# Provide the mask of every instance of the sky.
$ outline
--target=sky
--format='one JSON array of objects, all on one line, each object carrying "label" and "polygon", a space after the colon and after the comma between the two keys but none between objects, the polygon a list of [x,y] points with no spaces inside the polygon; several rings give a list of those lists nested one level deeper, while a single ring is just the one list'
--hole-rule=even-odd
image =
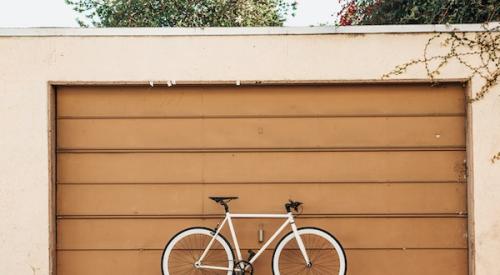
[{"label": "sky", "polygon": [[[0,0],[0,27],[79,27],[75,20],[77,13],[72,10],[63,0]],[[295,17],[289,17],[285,23],[286,26],[311,26],[334,21],[332,14],[336,14],[339,8],[338,0],[298,0],[298,9]]]}]

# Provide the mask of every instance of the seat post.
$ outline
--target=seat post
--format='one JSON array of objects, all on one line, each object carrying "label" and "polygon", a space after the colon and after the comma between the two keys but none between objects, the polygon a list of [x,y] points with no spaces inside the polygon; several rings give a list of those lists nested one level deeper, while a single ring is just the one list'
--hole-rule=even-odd
[{"label": "seat post", "polygon": [[224,206],[225,212],[226,213],[230,212],[229,211],[229,207],[227,203],[223,200],[219,202],[221,203],[220,204]]}]

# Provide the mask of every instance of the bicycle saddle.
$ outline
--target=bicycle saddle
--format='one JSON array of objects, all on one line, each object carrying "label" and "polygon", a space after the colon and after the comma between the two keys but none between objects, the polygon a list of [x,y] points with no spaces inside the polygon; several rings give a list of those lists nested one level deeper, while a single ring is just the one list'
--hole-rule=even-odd
[{"label": "bicycle saddle", "polygon": [[238,199],[239,197],[232,196],[230,197],[209,197],[209,198],[217,203],[223,202],[224,201],[228,201],[228,202],[232,200]]}]

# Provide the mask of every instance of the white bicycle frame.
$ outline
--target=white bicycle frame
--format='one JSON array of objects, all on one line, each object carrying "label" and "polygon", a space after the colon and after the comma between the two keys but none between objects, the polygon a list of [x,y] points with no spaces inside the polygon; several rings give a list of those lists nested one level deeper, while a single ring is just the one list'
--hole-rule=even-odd
[{"label": "white bicycle frame", "polygon": [[[233,218],[257,218],[280,219],[287,219],[249,261],[252,265],[259,257],[289,224],[291,227],[294,234],[300,250],[304,258],[304,265],[310,265],[310,260],[307,254],[305,247],[297,229],[292,213],[282,214],[232,214],[228,212],[224,219],[218,227],[214,235],[198,261],[195,264],[196,268],[205,269],[233,271],[226,267],[203,265],[203,261],[214,242],[216,237],[220,234],[220,232],[226,223],[228,223],[233,243],[234,244],[238,260],[239,261],[243,260],[234,228],[232,221]],[[236,266],[235,271],[241,271]]]}]

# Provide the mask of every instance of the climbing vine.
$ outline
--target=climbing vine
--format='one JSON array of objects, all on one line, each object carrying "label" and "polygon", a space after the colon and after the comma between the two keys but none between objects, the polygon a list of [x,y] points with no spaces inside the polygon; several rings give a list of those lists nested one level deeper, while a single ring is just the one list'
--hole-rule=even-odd
[{"label": "climbing vine", "polygon": [[[499,26],[493,28],[483,25],[485,31],[476,33],[473,37],[467,33],[459,33],[455,32],[445,33],[437,33],[428,40],[425,46],[423,57],[418,59],[414,59],[399,65],[393,70],[388,73],[383,75],[384,79],[405,73],[411,67],[419,64],[423,64],[426,70],[427,76],[433,81],[439,76],[443,68],[451,61],[457,61],[468,69],[470,73],[467,78],[472,78],[478,76],[484,80],[484,84],[476,94],[469,101],[474,102],[484,98],[486,94],[490,91],[492,87],[498,84],[500,75],[500,37]],[[447,51],[443,54],[434,55],[430,54],[430,49],[437,41]],[[474,60],[479,60],[479,62],[474,62]],[[472,56],[477,58],[468,58]]]},{"label": "climbing vine", "polygon": [[496,160],[497,161],[500,160],[500,152],[497,153],[497,154],[493,156],[491,160],[493,164]]},{"label": "climbing vine", "polygon": [[[484,31],[478,32],[474,34],[462,32],[437,33],[428,40],[424,48],[423,57],[411,60],[397,66],[391,71],[383,75],[382,78],[386,79],[392,76],[404,74],[411,67],[422,64],[425,68],[427,76],[434,82],[441,73],[444,68],[451,62],[457,62],[466,68],[469,72],[468,78],[480,77],[484,82],[477,93],[467,100],[471,103],[481,100],[491,91],[491,88],[499,84],[500,70],[500,26],[491,27],[487,24],[482,24]],[[441,53],[437,54],[431,54],[431,49],[435,48],[437,42],[440,47]],[[499,152],[491,158],[491,162],[500,161],[500,152]]]}]

